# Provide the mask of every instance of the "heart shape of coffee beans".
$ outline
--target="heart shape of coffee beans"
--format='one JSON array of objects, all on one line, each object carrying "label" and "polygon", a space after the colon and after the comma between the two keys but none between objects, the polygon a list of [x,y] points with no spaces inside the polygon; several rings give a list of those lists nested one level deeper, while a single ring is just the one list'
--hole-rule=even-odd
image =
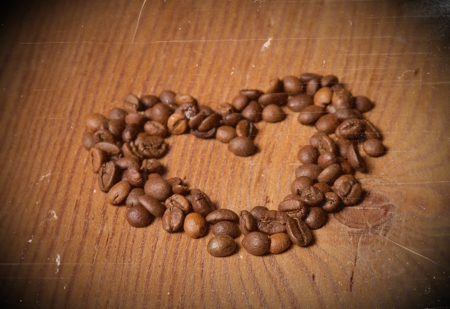
[{"label": "heart shape of coffee beans", "polygon": [[[133,227],[144,227],[150,225],[155,217],[159,217],[164,230],[171,233],[183,230],[190,238],[204,237],[210,224],[214,237],[209,241],[207,249],[212,256],[223,257],[235,253],[237,246],[235,238],[244,233],[242,245],[252,255],[278,254],[285,251],[293,244],[303,247],[314,244],[313,230],[320,228],[327,222],[328,214],[359,203],[363,198],[363,188],[354,175],[355,171],[366,172],[366,164],[359,152],[360,144],[366,154],[373,157],[381,156],[385,153],[381,133],[362,115],[373,108],[373,104],[366,96],[354,96],[340,83],[335,75],[323,76],[311,73],[305,73],[298,77],[294,76],[272,79],[265,90],[243,89],[228,103],[221,104],[216,111],[206,106],[199,105],[196,99],[189,95],[166,90],[157,95],[146,95],[139,98],[131,93],[124,97],[123,108],[112,108],[107,117],[97,113],[89,114],[86,123],[87,129],[83,136],[83,145],[90,153],[93,170],[98,176],[100,189],[107,194],[108,204],[127,206],[126,219]],[[263,206],[256,206],[249,211],[243,210],[238,214],[228,209],[216,209],[206,194],[198,189],[192,189],[179,177],[164,179],[164,168],[158,159],[164,156],[169,150],[165,138],[171,135],[192,134],[199,138],[206,139],[214,138],[228,144],[228,148],[233,154],[244,157],[254,155],[257,149],[253,141],[258,132],[257,123],[263,121],[274,123],[283,121],[286,115],[282,107],[287,106],[292,111],[298,113],[298,121],[304,125],[314,126],[318,130],[310,138],[309,145],[302,146],[297,155],[302,165],[295,170],[295,178],[291,185],[291,193],[280,202],[277,210],[270,210]]]}]

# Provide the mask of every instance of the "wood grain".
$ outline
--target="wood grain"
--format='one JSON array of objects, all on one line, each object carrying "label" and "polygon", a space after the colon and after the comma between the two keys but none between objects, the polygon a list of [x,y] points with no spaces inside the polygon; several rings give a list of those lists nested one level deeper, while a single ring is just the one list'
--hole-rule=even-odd
[{"label": "wood grain", "polygon": [[[138,307],[189,308],[193,307],[218,308],[420,308],[449,306],[450,172],[449,98],[450,94],[449,45],[440,23],[448,12],[430,14],[415,2],[359,1],[83,1],[50,1],[12,4],[2,12],[0,34],[0,128],[4,135],[0,154],[0,195],[3,205],[0,209],[0,305],[13,308],[119,308]],[[331,216],[325,227],[315,232],[316,245],[303,249],[296,247],[283,254],[260,257],[249,256],[241,246],[237,254],[227,258],[213,258],[205,251],[209,236],[195,241],[182,234],[165,234],[157,219],[149,228],[135,229],[126,224],[123,208],[108,205],[90,168],[87,152],[81,146],[85,116],[91,112],[105,113],[112,107],[119,106],[125,93],[157,94],[166,89],[192,94],[200,103],[214,108],[232,98],[241,88],[263,88],[273,76],[298,75],[303,72],[332,73],[340,77],[354,95],[367,95],[377,106],[366,115],[383,133],[388,153],[379,159],[367,158],[370,173],[359,175],[367,196],[364,203]],[[204,190],[219,207],[238,211],[262,204],[274,209],[287,193],[298,163],[295,156],[300,146],[307,142],[313,128],[301,127],[292,113],[280,124],[258,124],[260,132],[255,141],[260,151],[250,158],[236,158],[220,142],[200,140],[190,135],[169,137],[170,151],[162,161],[168,168],[166,175],[185,177],[190,186]]]}]

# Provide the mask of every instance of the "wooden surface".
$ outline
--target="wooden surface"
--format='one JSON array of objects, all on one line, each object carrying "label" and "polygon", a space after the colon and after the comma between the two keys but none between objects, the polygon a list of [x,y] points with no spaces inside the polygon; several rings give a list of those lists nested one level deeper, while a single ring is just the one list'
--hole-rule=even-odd
[{"label": "wooden surface", "polygon": [[[417,2],[373,1],[96,1],[55,1],[17,2],[2,10],[0,33],[0,128],[3,140],[0,155],[0,307],[25,308],[199,308],[420,308],[449,306],[450,245],[450,145],[449,120],[450,74],[449,43],[441,38],[447,36],[445,5],[431,11]],[[165,89],[192,94],[201,103],[213,107],[232,98],[241,88],[263,88],[270,78],[306,72],[338,75],[353,93],[369,96],[377,105],[366,116],[383,131],[388,152],[382,159],[368,159],[370,173],[360,177],[368,196],[364,204],[332,216],[325,227],[315,232],[316,244],[306,249],[296,247],[283,254],[260,257],[249,256],[242,247],[231,258],[212,258],[205,249],[211,235],[195,241],[182,234],[169,235],[162,230],[159,219],[146,229],[131,228],[124,219],[125,209],[108,205],[91,170],[87,152],[81,145],[85,116],[91,112],[106,113],[111,107],[119,107],[125,93],[156,94]],[[190,186],[205,191],[219,207],[238,211],[262,204],[274,209],[287,193],[298,163],[296,153],[314,130],[300,126],[292,113],[282,124],[258,124],[260,132],[256,140],[260,152],[251,158],[236,158],[220,142],[200,140],[188,135],[169,138],[170,152],[162,161],[168,168],[167,175],[185,177]]]}]

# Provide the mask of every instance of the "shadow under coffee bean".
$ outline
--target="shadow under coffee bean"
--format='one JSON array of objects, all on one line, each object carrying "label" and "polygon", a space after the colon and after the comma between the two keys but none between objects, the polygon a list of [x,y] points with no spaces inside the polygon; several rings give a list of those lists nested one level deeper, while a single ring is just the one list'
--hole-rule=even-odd
[{"label": "shadow under coffee bean", "polygon": [[[264,91],[257,89],[243,89],[228,103],[221,104],[216,111],[209,107],[199,104],[191,95],[165,90],[158,95],[145,95],[140,98],[132,94],[125,95],[122,108],[116,107],[110,110],[107,117],[97,113],[90,113],[86,119],[86,131],[83,135],[82,144],[89,152],[93,172],[97,174],[100,191],[107,193],[108,204],[127,206],[125,217],[131,226],[141,228],[153,223],[160,224],[166,232],[171,233],[182,231],[193,239],[203,237],[210,232],[214,235],[209,241],[207,250],[213,257],[224,257],[234,254],[238,248],[235,238],[243,234],[242,245],[247,252],[253,255],[279,254],[289,249],[293,244],[303,248],[314,244],[314,230],[325,226],[330,214],[360,203],[365,197],[362,186],[355,175],[355,171],[366,173],[366,163],[359,151],[363,150],[367,156],[378,157],[386,153],[381,133],[363,114],[373,108],[374,104],[365,96],[354,96],[341,84],[335,75],[322,76],[314,73],[305,73],[299,76],[287,76],[282,79],[272,78]],[[253,140],[258,133],[257,122],[264,121],[270,123],[282,122],[286,117],[283,106],[296,113],[300,124],[313,126],[318,130],[309,139],[310,144],[302,147],[297,156],[301,164],[295,171],[289,194],[279,203],[277,211],[261,206],[254,206],[250,211],[242,210],[239,214],[227,209],[216,209],[206,193],[196,188],[190,188],[180,177],[164,178],[165,167],[157,160],[171,151],[165,139],[171,135],[192,134],[201,139],[214,139],[228,145],[228,150],[237,156],[246,157],[256,154],[258,149]]]}]

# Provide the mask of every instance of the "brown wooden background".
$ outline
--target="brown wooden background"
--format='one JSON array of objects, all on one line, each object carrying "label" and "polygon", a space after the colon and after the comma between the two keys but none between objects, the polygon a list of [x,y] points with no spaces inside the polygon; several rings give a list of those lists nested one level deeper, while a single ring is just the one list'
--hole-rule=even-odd
[{"label": "brown wooden background", "polygon": [[[53,1],[18,2],[2,8],[0,32],[0,127],[1,133],[0,161],[0,307],[27,308],[187,308],[194,307],[217,308],[407,308],[444,307],[449,305],[450,182],[450,65],[448,36],[448,9],[425,6],[423,2],[369,1],[223,1],[96,1]],[[182,234],[169,235],[163,231],[158,220],[146,229],[131,228],[124,219],[125,209],[108,205],[91,170],[86,151],[81,147],[84,119],[89,112],[106,113],[111,107],[119,106],[125,93],[156,94],[165,89],[192,94],[201,103],[213,107],[232,98],[240,88],[263,88],[270,78],[297,75],[303,72],[334,73],[356,94],[366,95],[377,103],[375,109],[366,116],[383,131],[388,152],[383,158],[368,160],[371,173],[360,178],[369,195],[365,203],[332,216],[326,226],[316,232],[316,244],[306,249],[296,248],[278,256],[252,257],[241,248],[229,258],[212,258],[205,249],[211,235],[195,241]],[[313,131],[299,125],[293,115],[279,125],[259,123],[260,133],[255,141],[261,151],[251,158],[236,158],[220,142],[200,140],[188,135],[170,138],[171,152],[161,161],[168,166],[167,176],[184,176],[190,185],[206,192],[218,206],[237,211],[264,204],[274,209],[288,192],[297,165],[296,152]]]}]

